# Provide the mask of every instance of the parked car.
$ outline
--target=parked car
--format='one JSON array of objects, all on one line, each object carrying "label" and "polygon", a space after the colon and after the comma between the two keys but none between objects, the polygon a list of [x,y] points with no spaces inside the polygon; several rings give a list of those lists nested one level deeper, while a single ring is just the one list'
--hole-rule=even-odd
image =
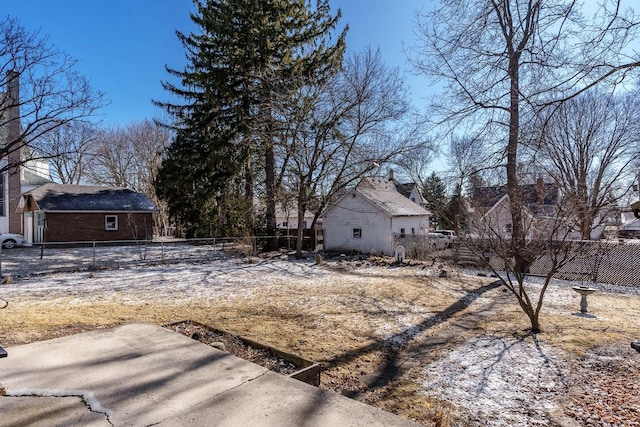
[{"label": "parked car", "polygon": [[458,236],[454,230],[435,230],[434,233],[439,234],[443,236],[447,239],[448,245],[447,243],[447,247],[451,247],[454,243],[454,242],[458,240]]},{"label": "parked car", "polygon": [[445,235],[438,233],[429,233],[429,241],[430,247],[434,250],[442,250],[446,249],[449,245],[449,239]]},{"label": "parked car", "polygon": [[16,246],[22,246],[24,243],[24,238],[21,234],[9,233],[0,234],[0,241],[3,248],[10,249]]}]

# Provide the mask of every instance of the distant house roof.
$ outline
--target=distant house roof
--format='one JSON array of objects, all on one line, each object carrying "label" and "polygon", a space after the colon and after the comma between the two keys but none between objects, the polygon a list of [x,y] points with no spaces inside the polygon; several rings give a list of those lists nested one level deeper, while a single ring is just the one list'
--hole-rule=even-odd
[{"label": "distant house roof", "polygon": [[[538,184],[520,185],[519,188],[523,197],[523,202],[528,205],[544,205],[549,206],[557,204],[559,194],[557,185],[553,183],[536,183]],[[492,207],[507,194],[507,186],[499,186],[479,187],[474,189],[472,198],[475,205],[482,207]]]},{"label": "distant house roof", "polygon": [[49,179],[33,172],[27,169],[24,169],[23,174],[21,181],[21,185],[34,186],[40,186],[49,183],[53,182]]},{"label": "distant house roof", "polygon": [[401,183],[394,181],[393,181],[395,185],[396,191],[408,198],[409,198],[413,189],[416,185],[414,182],[408,183]]},{"label": "distant house roof", "polygon": [[85,211],[108,212],[152,212],[156,210],[155,205],[144,195],[125,188],[115,187],[87,186],[47,183],[24,194],[30,196],[37,204],[40,211]]},{"label": "distant house roof", "polygon": [[406,196],[397,191],[396,185],[391,181],[380,178],[364,178],[356,187],[354,191],[361,194],[385,212],[392,216],[421,216],[430,215],[429,211],[408,199]]}]

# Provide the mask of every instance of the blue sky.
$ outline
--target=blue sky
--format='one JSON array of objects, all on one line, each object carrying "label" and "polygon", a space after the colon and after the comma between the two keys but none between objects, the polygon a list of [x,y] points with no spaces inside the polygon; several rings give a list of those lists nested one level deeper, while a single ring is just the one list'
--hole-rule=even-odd
[{"label": "blue sky", "polygon": [[[168,78],[164,65],[180,69],[185,65],[184,51],[175,34],[175,29],[187,33],[194,28],[188,14],[194,7],[191,0],[29,0],[10,1],[4,0],[0,6],[0,16],[4,18],[8,15],[17,18],[28,30],[37,30],[53,44],[79,61],[75,69],[89,78],[94,88],[106,93],[111,103],[102,110],[104,123],[118,125],[159,116],[162,112],[151,104],[151,99],[168,100],[170,95],[161,88],[161,81]],[[387,65],[400,68],[404,72],[416,107],[421,106],[428,91],[428,84],[424,77],[413,77],[403,49],[416,44],[413,23],[415,11],[421,9],[428,0],[331,0],[332,9],[341,8],[343,15],[341,23],[350,27],[347,40],[348,50],[355,51],[371,46],[380,48],[383,59]]]}]

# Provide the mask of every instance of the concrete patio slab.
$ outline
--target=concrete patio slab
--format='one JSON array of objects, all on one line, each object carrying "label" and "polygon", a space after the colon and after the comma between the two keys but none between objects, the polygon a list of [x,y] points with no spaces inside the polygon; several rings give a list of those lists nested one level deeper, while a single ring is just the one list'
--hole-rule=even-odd
[{"label": "concrete patio slab", "polygon": [[144,323],[137,323],[9,348],[9,357],[0,360],[0,382],[5,387],[7,396],[0,397],[0,426],[39,425],[142,426],[155,425],[178,426],[184,425],[231,426],[245,425],[262,426],[304,425],[397,426],[417,425],[408,420],[336,394],[269,371],[262,367],[155,325]]}]

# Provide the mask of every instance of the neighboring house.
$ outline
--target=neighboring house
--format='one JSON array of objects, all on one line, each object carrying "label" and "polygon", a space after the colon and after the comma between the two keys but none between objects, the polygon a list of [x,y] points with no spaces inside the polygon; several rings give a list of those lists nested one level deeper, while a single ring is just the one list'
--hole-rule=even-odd
[{"label": "neighboring house", "polygon": [[430,213],[425,209],[398,192],[393,181],[379,178],[365,178],[354,188],[341,197],[337,202],[326,210],[323,219],[324,251],[355,251],[365,253],[392,255],[399,244],[407,245],[414,239],[428,237]]},{"label": "neighboring house", "polygon": [[[19,149],[11,150],[5,158],[0,159],[0,169],[8,169],[0,174],[0,233],[23,233],[21,215],[16,212],[22,194],[44,184],[51,182],[49,162],[43,159],[33,159],[36,155],[29,149],[22,144],[17,145],[22,145]],[[8,71],[6,93],[0,93],[0,101],[3,106],[0,110],[0,144],[3,148],[12,141],[19,141],[22,131],[20,122],[19,91],[19,80],[16,73]],[[6,168],[7,164],[20,165],[16,167]],[[12,103],[13,107],[6,107],[7,100]]]},{"label": "neighboring house", "polygon": [[389,170],[388,180],[392,182],[395,185],[396,191],[403,195],[413,202],[425,208],[426,208],[426,201],[420,192],[418,185],[414,182],[401,183],[395,180],[393,170]]},{"label": "neighboring house", "polygon": [[23,215],[23,229],[27,243],[54,242],[145,240],[153,238],[153,213],[156,209],[152,202],[144,195],[125,188],[71,185],[48,183],[23,194],[18,209]]},{"label": "neighboring house", "polygon": [[[472,203],[474,213],[472,233],[481,236],[497,236],[510,239],[512,231],[512,221],[510,200],[505,186],[492,186],[488,187],[479,187],[473,190]],[[519,186],[523,198],[524,216],[523,220],[527,239],[548,237],[552,232],[557,232],[555,220],[558,205],[559,193],[557,185],[550,183],[545,183],[539,178],[535,184]]]},{"label": "neighboring house", "polygon": [[640,239],[640,219],[636,219],[632,221],[624,224],[620,226],[617,230],[616,236],[613,237],[627,238]]},{"label": "neighboring house", "polygon": [[636,218],[640,218],[640,201],[633,203],[630,207],[633,212],[633,213]]},{"label": "neighboring house", "polygon": [[623,211],[621,215],[621,224],[615,237],[628,238],[632,238],[636,239],[640,238],[640,201],[635,203],[630,206],[630,211]]},{"label": "neighboring house", "polygon": [[[283,230],[297,230],[298,224],[298,212],[296,208],[290,208],[281,204],[276,207],[276,220],[277,228]],[[304,214],[303,225],[303,229],[307,229],[310,228],[314,218],[314,214],[307,210]]]}]

